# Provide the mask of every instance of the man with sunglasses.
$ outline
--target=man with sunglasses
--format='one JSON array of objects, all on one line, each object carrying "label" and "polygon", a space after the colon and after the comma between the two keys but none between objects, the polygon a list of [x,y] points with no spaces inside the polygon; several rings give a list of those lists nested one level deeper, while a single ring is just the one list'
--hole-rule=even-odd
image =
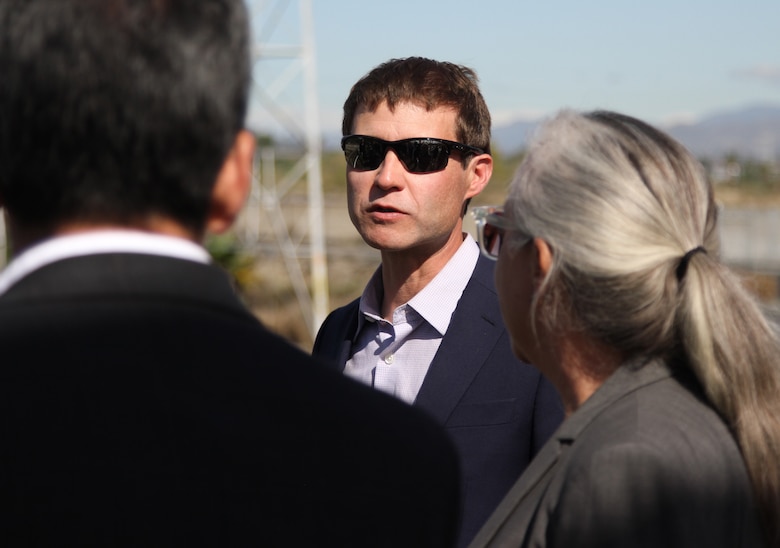
[{"label": "man with sunglasses", "polygon": [[375,68],[354,85],[344,107],[342,148],[345,152],[348,206],[351,220],[367,244],[381,251],[382,262],[360,298],[330,314],[320,329],[313,352],[327,358],[347,375],[427,411],[443,425],[458,449],[461,463],[463,504],[459,546],[470,541],[562,418],[561,405],[555,392],[536,370],[513,357],[501,317],[493,282],[493,262],[482,256],[472,237],[463,232],[463,216],[471,198],[480,193],[491,177],[493,164],[490,152],[490,115],[471,68],[423,58],[394,59]]}]

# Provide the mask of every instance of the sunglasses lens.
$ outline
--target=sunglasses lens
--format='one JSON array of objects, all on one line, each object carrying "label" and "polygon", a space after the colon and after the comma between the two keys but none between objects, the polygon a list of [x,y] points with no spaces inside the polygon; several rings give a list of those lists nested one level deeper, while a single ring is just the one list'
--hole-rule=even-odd
[{"label": "sunglasses lens", "polygon": [[409,139],[393,142],[389,142],[376,138],[365,136],[348,136],[342,142],[342,146],[348,166],[358,170],[375,170],[384,161],[388,148],[393,149],[407,171],[411,173],[425,173],[439,171],[446,168],[451,151],[450,147],[444,142],[432,139]]},{"label": "sunglasses lens", "polygon": [[386,153],[387,147],[385,143],[381,140],[362,137],[351,137],[344,140],[343,145],[346,161],[352,168],[360,170],[372,170],[377,168],[382,162]]},{"label": "sunglasses lens", "polygon": [[428,140],[410,140],[394,146],[394,150],[398,153],[400,159],[408,171],[412,173],[422,173],[439,171],[445,168],[447,165],[450,153],[450,149],[446,144]]}]

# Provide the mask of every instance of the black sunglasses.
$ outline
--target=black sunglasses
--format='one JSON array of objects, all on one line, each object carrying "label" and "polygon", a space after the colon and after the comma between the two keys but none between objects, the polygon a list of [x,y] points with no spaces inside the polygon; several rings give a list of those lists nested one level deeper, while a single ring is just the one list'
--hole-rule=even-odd
[{"label": "black sunglasses", "polygon": [[413,173],[424,173],[440,171],[447,166],[450,155],[456,151],[466,156],[472,154],[483,154],[483,149],[448,140],[433,138],[412,138],[393,141],[388,141],[365,135],[350,135],[342,138],[341,146],[344,151],[346,160],[349,166],[358,170],[376,170],[384,160],[389,148],[394,151],[408,172]]},{"label": "black sunglasses", "polygon": [[[502,244],[505,239],[506,232],[512,230],[519,231],[504,215],[503,207],[497,206],[480,206],[472,209],[472,214],[474,218],[477,232],[477,238],[480,248],[481,253],[486,257],[492,260],[497,260]],[[532,237],[528,236],[525,242],[529,241]]]}]

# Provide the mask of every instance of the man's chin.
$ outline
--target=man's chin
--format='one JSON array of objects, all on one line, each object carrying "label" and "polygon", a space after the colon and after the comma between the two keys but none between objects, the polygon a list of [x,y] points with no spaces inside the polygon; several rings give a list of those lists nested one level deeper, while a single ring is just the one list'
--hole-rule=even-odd
[{"label": "man's chin", "polygon": [[375,229],[368,231],[359,231],[364,241],[368,246],[381,251],[402,251],[409,248],[411,243],[408,239],[399,237],[394,231],[384,230],[379,230]]},{"label": "man's chin", "polygon": [[370,240],[364,237],[364,242],[369,246],[380,251],[385,252],[401,252],[407,250],[410,246],[400,244],[397,242],[389,242],[382,240]]}]

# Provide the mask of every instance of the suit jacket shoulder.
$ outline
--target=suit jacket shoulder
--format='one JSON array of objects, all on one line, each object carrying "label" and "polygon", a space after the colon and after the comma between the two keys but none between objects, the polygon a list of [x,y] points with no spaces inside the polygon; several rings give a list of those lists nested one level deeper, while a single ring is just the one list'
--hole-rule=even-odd
[{"label": "suit jacket shoulder", "polygon": [[373,546],[450,546],[454,538],[459,499],[457,455],[441,429],[422,412],[343,377],[264,328],[240,303],[223,273],[211,266],[165,258],[123,253],[70,259],[50,265],[16,284],[0,300],[0,439],[14,441],[0,448],[0,544],[120,546],[163,545]]},{"label": "suit jacket shoulder", "polygon": [[704,400],[694,379],[686,375],[673,375],[662,362],[625,365],[561,426],[516,484],[474,542],[473,546],[686,546],[758,546],[762,544],[745,467],[738,448],[726,425]]}]

